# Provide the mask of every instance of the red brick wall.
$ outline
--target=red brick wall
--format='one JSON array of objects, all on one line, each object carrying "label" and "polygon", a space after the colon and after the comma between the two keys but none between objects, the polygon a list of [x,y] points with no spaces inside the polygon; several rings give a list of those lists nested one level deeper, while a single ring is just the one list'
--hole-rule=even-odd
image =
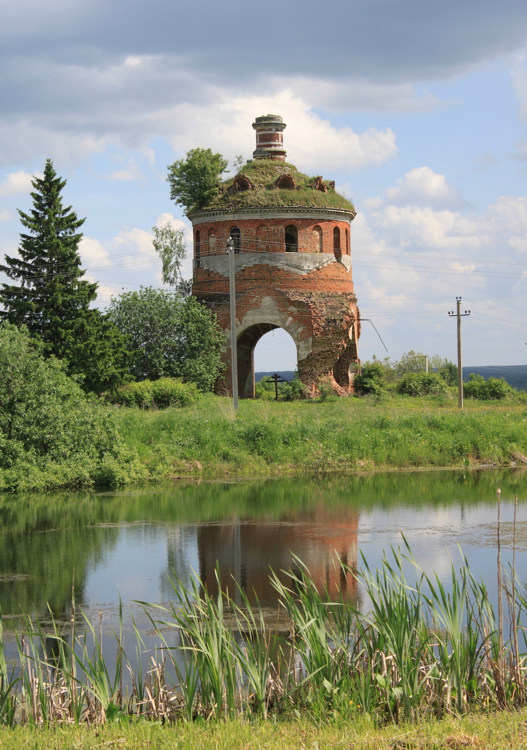
[{"label": "red brick wall", "polygon": [[[200,232],[200,247],[201,257],[213,253],[226,253],[227,242],[231,228],[237,226],[241,232],[241,241],[242,251],[251,252],[263,251],[280,252],[285,251],[285,227],[290,226],[296,227],[298,234],[298,252],[319,252],[319,238],[314,230],[316,226],[322,230],[323,252],[333,252],[334,246],[334,230],[336,226],[340,231],[340,246],[342,254],[350,254],[349,243],[349,221],[317,221],[310,219],[299,219],[283,218],[277,219],[257,218],[230,222],[224,221],[219,222],[201,223],[194,228],[194,241],[196,245],[196,232]],[[215,245],[211,248],[209,244],[209,234],[211,230],[215,237]],[[267,233],[267,241],[263,238]]]},{"label": "red brick wall", "polygon": [[[231,221],[212,221],[194,226],[194,237],[199,230],[201,263],[194,270],[193,293],[216,312],[220,325],[227,333],[230,327],[228,274],[210,270],[202,267],[207,256],[225,255],[230,230],[235,226],[241,230],[241,252],[237,257],[239,265],[244,253],[263,253],[261,262],[236,271],[236,316],[238,345],[244,349],[244,358],[239,360],[240,396],[251,395],[248,353],[262,334],[274,327],[282,327],[293,337],[298,349],[305,353],[298,363],[299,375],[314,396],[317,392],[317,385],[321,378],[328,378],[337,393],[348,393],[353,390],[353,370],[359,361],[356,347],[360,332],[359,314],[350,269],[340,259],[349,253],[349,222],[310,218],[269,218],[263,217]],[[287,266],[287,257],[283,267],[267,263],[265,253],[283,253],[286,257],[297,254],[285,252],[285,229],[292,225],[297,229],[299,254],[313,254],[313,261],[319,256],[319,235],[314,231],[317,226],[322,231],[323,252],[330,255],[331,260],[314,269]],[[231,373],[230,350],[227,342],[224,354],[226,373],[215,389],[220,393],[230,393]],[[340,252],[334,249],[334,228],[340,231]],[[273,320],[264,311],[269,309],[269,300],[272,300]]]}]

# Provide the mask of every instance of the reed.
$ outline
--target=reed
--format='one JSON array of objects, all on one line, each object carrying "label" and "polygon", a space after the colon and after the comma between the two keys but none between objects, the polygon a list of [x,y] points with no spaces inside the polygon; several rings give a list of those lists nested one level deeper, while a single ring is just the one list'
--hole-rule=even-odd
[{"label": "reed", "polygon": [[15,693],[17,682],[13,675],[8,676],[7,664],[5,659],[3,639],[3,626],[1,612],[0,613],[0,725],[7,726],[14,726],[16,702]]},{"label": "reed", "polygon": [[[28,620],[25,633],[18,637],[19,666],[17,675],[8,679],[0,632],[0,720],[5,725],[102,724],[134,717],[162,722],[244,720],[296,715],[308,716],[318,724],[331,720],[367,716],[375,726],[390,722],[414,722],[474,711],[525,706],[527,671],[518,643],[520,634],[527,640],[523,621],[527,607],[525,584],[510,586],[507,596],[514,596],[508,639],[501,635],[484,583],[473,578],[466,559],[458,570],[452,567],[448,586],[436,576],[428,576],[415,562],[404,537],[402,549],[392,549],[374,571],[364,558],[359,572],[341,563],[345,573],[356,575],[366,605],[362,612],[352,600],[330,601],[326,591],[318,591],[304,563],[294,557],[292,571],[269,574],[290,628],[287,636],[270,631],[259,603],[251,604],[247,593],[236,587],[229,594],[217,570],[214,595],[197,576],[187,585],[177,578],[173,582],[175,600],[167,606],[142,603],[157,634],[157,646],[149,654],[135,624],[137,664],[133,667],[125,654],[122,624],[115,636],[115,663],[107,664],[102,650],[102,620],[98,629],[83,616],[77,624],[78,613],[73,605],[69,632],[51,619],[44,628]],[[130,675],[128,687],[123,689],[123,672]],[[408,569],[416,575],[409,581]]]}]

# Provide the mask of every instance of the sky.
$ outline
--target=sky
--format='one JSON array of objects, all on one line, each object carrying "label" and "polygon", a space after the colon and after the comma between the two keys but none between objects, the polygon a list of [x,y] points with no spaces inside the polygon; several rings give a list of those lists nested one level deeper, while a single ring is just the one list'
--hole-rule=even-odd
[{"label": "sky", "polygon": [[[288,125],[283,135],[288,160],[303,172],[335,180],[337,189],[354,203],[357,213],[351,232],[353,280],[363,323],[358,353],[362,361],[388,356],[395,361],[411,349],[457,361],[456,322],[448,313],[456,309],[456,296],[463,299],[463,365],[509,365],[527,363],[527,3],[523,0],[327,0],[268,0],[264,4],[243,0],[191,3],[157,0],[1,0],[0,19],[0,252],[15,255],[22,229],[17,210],[31,209],[31,177],[42,173],[47,157],[67,183],[63,198],[85,221],[80,251],[87,278],[99,283],[98,305],[104,310],[113,295],[145,285],[162,286],[160,262],[152,246],[152,228],[169,222],[185,230],[191,252],[191,227],[181,208],[170,201],[166,167],[195,147],[212,148],[233,163],[238,154],[250,159],[255,146],[254,118],[266,113],[280,114]],[[295,345],[285,332],[276,331],[261,339],[255,354],[256,370],[295,369]],[[186,260],[183,274],[191,276],[191,259]]]}]

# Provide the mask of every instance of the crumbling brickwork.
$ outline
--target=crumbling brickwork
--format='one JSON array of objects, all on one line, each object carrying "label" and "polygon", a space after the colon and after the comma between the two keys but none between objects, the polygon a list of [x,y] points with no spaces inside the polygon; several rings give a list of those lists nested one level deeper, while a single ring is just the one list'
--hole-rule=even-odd
[{"label": "crumbling brickwork", "polygon": [[[224,356],[226,368],[224,375],[216,386],[217,393],[231,394],[231,372],[229,294],[227,242],[231,236],[235,244],[236,314],[239,396],[248,398],[254,395],[254,349],[261,336],[276,328],[282,328],[290,334],[297,347],[299,376],[313,396],[317,394],[320,380],[326,378],[338,393],[345,394],[353,391],[353,378],[358,361],[357,344],[360,334],[359,314],[352,280],[350,226],[355,214],[353,207],[336,208],[329,205],[265,205],[260,198],[259,205],[248,205],[234,209],[204,208],[191,214],[194,236],[194,263],[193,294],[216,312],[219,323],[226,333]],[[251,181],[241,179],[239,174],[231,183],[235,186],[255,190]],[[311,183],[322,201],[328,193],[321,190],[322,177]],[[264,143],[273,141],[260,129],[258,146],[261,152]],[[288,183],[287,193],[294,195],[294,179]]]}]

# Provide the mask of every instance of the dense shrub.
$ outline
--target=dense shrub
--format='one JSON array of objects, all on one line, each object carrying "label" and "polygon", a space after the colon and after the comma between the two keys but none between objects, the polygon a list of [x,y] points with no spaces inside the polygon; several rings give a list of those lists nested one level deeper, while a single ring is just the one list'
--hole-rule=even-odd
[{"label": "dense shrub", "polygon": [[440,375],[433,373],[420,372],[422,373],[409,373],[402,378],[398,383],[396,389],[398,393],[411,396],[436,395],[446,394],[447,390],[447,385]]},{"label": "dense shrub", "polygon": [[486,381],[482,375],[477,375],[474,373],[470,373],[469,380],[464,383],[463,389],[465,397],[483,400],[499,400],[512,395],[516,391],[502,378],[489,377]]},{"label": "dense shrub", "polygon": [[361,373],[355,377],[354,383],[356,392],[361,395],[368,394],[379,395],[386,389],[386,368],[381,362],[377,361],[363,363],[361,369]]},{"label": "dense shrub", "polygon": [[195,383],[184,383],[180,378],[161,378],[154,381],[148,380],[132,383],[122,387],[115,393],[106,397],[113,403],[126,406],[135,406],[145,409],[155,408],[162,409],[171,406],[183,407],[195,402],[201,395]]},{"label": "dense shrub", "polygon": [[86,396],[79,385],[67,376],[63,364],[53,357],[45,359],[42,353],[42,344],[36,339],[30,338],[27,332],[7,323],[0,326],[0,490],[18,491],[30,489],[49,489],[53,487],[101,484],[105,486],[116,486],[125,482],[137,468],[125,452],[112,414],[92,396]]}]

